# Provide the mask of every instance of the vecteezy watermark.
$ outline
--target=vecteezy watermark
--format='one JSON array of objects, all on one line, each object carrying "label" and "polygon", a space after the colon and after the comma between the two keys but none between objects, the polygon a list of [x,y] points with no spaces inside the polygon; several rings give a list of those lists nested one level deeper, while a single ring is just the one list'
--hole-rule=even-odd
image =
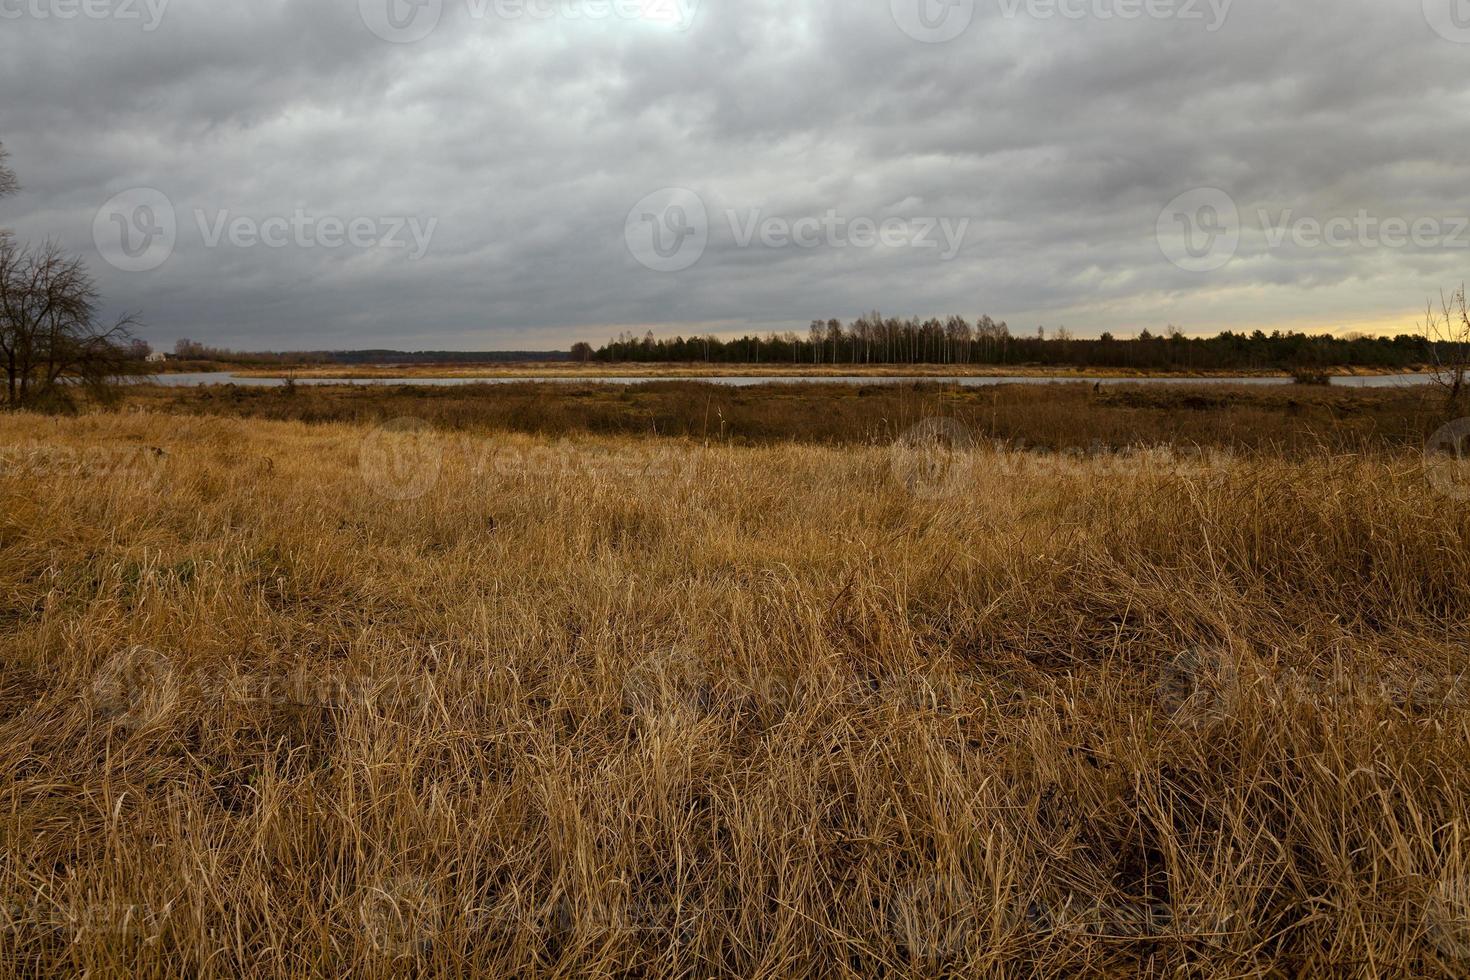
[{"label": "vecteezy watermark", "polygon": [[363,934],[370,948],[381,956],[391,959],[414,958],[428,946],[441,931],[444,908],[441,895],[431,882],[415,875],[395,875],[368,885],[359,896],[359,919]]},{"label": "vecteezy watermark", "polygon": [[1450,41],[1462,44],[1470,44],[1470,0],[1423,0],[1423,10],[1426,21],[1437,34]]},{"label": "vecteezy watermark", "polygon": [[1177,267],[1189,272],[1211,272],[1222,268],[1232,260],[1239,246],[1241,230],[1238,207],[1228,193],[1217,188],[1205,187],[1184,192],[1170,201],[1160,213],[1156,223],[1156,239],[1164,257]]},{"label": "vecteezy watermark", "polygon": [[424,40],[435,30],[443,14],[444,0],[359,0],[359,14],[367,29],[381,39],[394,43],[408,44]]},{"label": "vecteezy watermark", "polygon": [[703,660],[687,649],[675,648],[652,654],[633,666],[625,676],[622,691],[624,707],[640,718],[692,716],[704,713],[710,706],[713,698],[711,673]]},{"label": "vecteezy watermark", "polygon": [[889,909],[889,925],[895,938],[908,954],[911,962],[930,964],[949,962],[959,957],[981,932],[976,923],[977,904],[975,892],[963,878],[955,875],[939,875],[916,880],[900,888]]},{"label": "vecteezy watermark", "polygon": [[693,448],[674,449],[659,447],[633,451],[602,446],[579,447],[572,444],[539,444],[527,449],[483,443],[466,436],[456,448],[469,463],[471,474],[477,478],[493,475],[506,479],[571,480],[587,485],[594,481],[608,481],[651,479],[665,486],[680,478],[690,478],[702,459],[702,452]]},{"label": "vecteezy watermark", "polygon": [[1159,682],[1158,695],[1160,706],[1175,724],[1189,728],[1203,728],[1232,716],[1237,709],[1240,693],[1239,663],[1228,649],[1212,647],[1195,647],[1184,651],[1166,664]]},{"label": "vecteezy watermark", "polygon": [[916,40],[926,43],[943,43],[953,40],[961,35],[968,29],[974,18],[976,10],[976,0],[890,0],[890,9],[894,21],[903,32]]},{"label": "vecteezy watermark", "polygon": [[1249,917],[1243,910],[1154,901],[1139,897],[1119,897],[1112,901],[1092,895],[1074,895],[1056,900],[1032,900],[1025,908],[1009,913],[1008,920],[1017,922],[1021,930],[1034,935],[1088,939],[1133,939],[1142,940],[1203,935],[1222,938],[1239,932]]},{"label": "vecteezy watermark", "polygon": [[513,903],[509,910],[481,911],[466,917],[476,933],[504,934],[507,927],[515,927],[537,935],[568,940],[576,936],[604,938],[619,937],[645,941],[654,937],[674,937],[687,946],[696,935],[701,916],[700,910],[674,902],[647,896],[620,896],[617,902],[596,898],[579,901],[564,893],[558,900],[538,904],[525,902]]},{"label": "vecteezy watermark", "polygon": [[[1200,24],[1210,33],[1217,32],[1224,24],[1234,0],[993,0],[998,15],[1006,20],[1028,19],[1045,22],[1055,20],[1082,21],[1086,20],[1107,21],[1166,20]],[[959,37],[971,26],[977,10],[978,0],[889,0],[893,20],[905,34],[924,43],[943,43]]]},{"label": "vecteezy watermark", "polygon": [[701,197],[687,188],[669,187],[649,194],[636,203],[627,215],[624,232],[625,244],[633,258],[647,268],[659,272],[679,272],[694,266],[703,255],[708,245],[710,232],[708,211]]},{"label": "vecteezy watermark", "polygon": [[[723,214],[729,240],[735,248],[796,249],[903,249],[938,249],[941,262],[953,259],[962,247],[970,225],[970,218],[849,216],[828,208],[823,214],[795,217],[766,215],[761,209],[727,209]],[[712,230],[709,212],[701,196],[689,189],[670,187],[644,197],[628,212],[624,229],[625,246],[637,262],[656,272],[679,272],[699,262],[709,245]]]},{"label": "vecteezy watermark", "polygon": [[1201,24],[1207,32],[1215,33],[1224,25],[1234,0],[996,0],[1002,16],[1007,19],[1025,18],[1044,21],[1059,19],[1075,21],[1091,20],[1106,21],[1166,20]]},{"label": "vecteezy watermark", "polygon": [[1184,651],[1163,666],[1154,698],[1163,713],[1176,727],[1202,729],[1239,716],[1248,703],[1278,709],[1306,705],[1321,706],[1349,704],[1383,710],[1423,712],[1460,711],[1470,706],[1470,671],[1448,675],[1419,669],[1338,666],[1326,671],[1281,667],[1268,668],[1225,647],[1196,647]]},{"label": "vecteezy watermark", "polygon": [[171,200],[159,190],[152,188],[132,188],[113,196],[98,211],[94,218],[93,237],[99,253],[105,262],[124,272],[147,272],[161,267],[173,253],[177,240],[177,215]]},{"label": "vecteezy watermark", "polygon": [[890,449],[890,465],[894,478],[916,497],[923,500],[947,499],[964,493],[971,485],[977,464],[976,441],[973,431],[954,418],[943,417],[925,419],[902,434]]},{"label": "vecteezy watermark", "polygon": [[1379,217],[1362,208],[1353,216],[1339,215],[1324,219],[1298,215],[1290,208],[1274,214],[1265,209],[1259,209],[1257,215],[1268,249],[1277,249],[1288,243],[1299,248],[1421,248],[1470,249],[1470,216],[1409,218],[1398,216]]},{"label": "vecteezy watermark", "polygon": [[183,687],[183,680],[172,659],[146,646],[133,646],[110,657],[94,677],[90,691],[90,703],[99,715],[120,728],[136,730],[146,729],[163,720],[170,714],[180,698]]},{"label": "vecteezy watermark", "polygon": [[[1289,246],[1299,249],[1470,249],[1470,216],[1383,216],[1361,208],[1355,214],[1324,217],[1300,214],[1294,207],[1278,210],[1258,208],[1255,213],[1258,234],[1266,252]],[[1240,211],[1232,197],[1220,188],[1207,187],[1187,191],[1170,202],[1157,217],[1156,238],[1163,255],[1176,266],[1188,272],[1212,272],[1224,267],[1237,255],[1244,232]]]},{"label": "vecteezy watermark", "polygon": [[967,951],[993,943],[996,934],[1083,939],[1156,939],[1174,936],[1202,935],[1225,936],[1237,931],[1246,916],[1229,910],[1150,901],[1143,897],[1086,895],[1044,896],[970,883],[957,874],[920,878],[899,888],[889,906],[889,932],[911,962],[935,966],[961,961]]},{"label": "vecteezy watermark", "polygon": [[0,20],[18,20],[22,19],[68,21],[78,19],[132,22],[139,24],[144,32],[151,33],[159,27],[171,0],[0,0]]},{"label": "vecteezy watermark", "polygon": [[687,902],[671,901],[654,894],[633,894],[617,890],[596,894],[573,895],[559,890],[553,895],[535,895],[517,891],[488,906],[465,899],[455,900],[449,891],[417,875],[390,875],[359,890],[355,907],[357,923],[367,947],[378,956],[395,960],[416,959],[426,953],[451,927],[457,937],[504,938],[519,934],[570,941],[571,937],[647,939],[651,937],[675,937],[686,944],[694,939],[703,910]]},{"label": "vecteezy watermark", "polygon": [[142,936],[153,942],[160,936],[171,921],[172,905],[162,907],[118,900],[94,903],[75,909],[54,903],[32,900],[21,902],[6,902],[0,899],[0,932],[24,936],[30,933],[62,936],[74,942],[81,942],[89,938]]},{"label": "vecteezy watermark", "polygon": [[[139,645],[114,653],[93,676],[86,698],[95,713],[118,728],[141,731],[162,723],[181,705],[209,703],[220,705],[339,709],[360,708],[418,711],[440,699],[463,679],[431,673],[381,674],[359,671],[350,673],[311,671],[251,670],[234,663],[189,667],[186,658]],[[469,696],[457,688],[453,696]]]},{"label": "vecteezy watermark", "polygon": [[[685,32],[692,26],[697,16],[700,0],[462,0],[466,14],[471,20],[594,21],[616,20],[657,24]],[[375,36],[390,43],[409,44],[424,40],[436,30],[444,14],[447,0],[359,0],[359,14],[364,24]]]},{"label": "vecteezy watermark", "polygon": [[1428,441],[1425,448],[1425,469],[1432,486],[1443,495],[1458,501],[1470,500],[1470,418],[1462,418],[1447,424],[1435,432]]},{"label": "vecteezy watermark", "polygon": [[359,470],[365,481],[374,491],[391,500],[408,501],[422,498],[438,483],[443,463],[443,444],[433,427],[421,419],[404,417],[380,425],[365,437],[359,449]]},{"label": "vecteezy watermark", "polygon": [[11,446],[0,446],[0,475],[36,478],[59,475],[117,480],[136,480],[151,484],[164,473],[168,452],[160,447],[134,446],[95,446],[73,447],[47,445],[38,442]]},{"label": "vecteezy watermark", "polygon": [[357,249],[409,249],[408,258],[416,261],[425,255],[438,225],[438,218],[424,220],[415,216],[367,217],[344,218],[336,215],[318,215],[298,208],[288,216],[281,215],[262,218],[233,214],[227,209],[211,213],[196,208],[194,216],[205,247],[218,248],[223,243],[241,249],[261,246],[266,248],[335,249],[346,247]]},{"label": "vecteezy watermark", "polygon": [[[257,216],[235,214],[231,210],[195,208],[191,214],[203,248],[268,249],[405,249],[411,261],[426,255],[438,226],[438,219],[413,216],[343,216],[315,213],[298,207],[288,215]],[[107,263],[124,272],[144,272],[158,269],[175,253],[180,231],[177,210],[168,196],[153,188],[134,188],[115,195],[100,208],[94,218],[93,238],[100,255]]]},{"label": "vecteezy watermark", "polygon": [[907,673],[859,676],[791,664],[782,669],[746,672],[733,665],[716,663],[688,648],[674,646],[644,655],[625,673],[621,691],[623,712],[642,721],[688,720],[716,715],[745,724],[769,725],[821,705],[841,705],[853,708],[893,710],[933,717],[954,717],[974,710],[991,692],[963,675]]},{"label": "vecteezy watermark", "polygon": [[962,246],[970,224],[970,218],[911,217],[888,217],[880,219],[864,216],[848,217],[831,208],[821,215],[795,218],[764,216],[758,208],[742,212],[731,209],[725,213],[736,247],[748,248],[754,241],[767,248],[888,248],[941,249],[940,261],[952,260]]},{"label": "vecteezy watermark", "polygon": [[474,480],[534,481],[543,485],[549,482],[570,481],[585,486],[595,482],[655,481],[666,487],[695,479],[706,453],[697,447],[631,449],[568,441],[530,444],[525,440],[504,441],[472,435],[439,432],[423,419],[404,417],[377,426],[364,437],[358,451],[359,472],[371,489],[390,499],[406,501],[421,498],[436,488],[448,461],[452,461]]},{"label": "vecteezy watermark", "polygon": [[697,16],[701,0],[465,0],[468,15],[476,20],[491,17],[504,20],[536,20],[597,21],[616,20],[662,24],[684,32],[692,27]]}]

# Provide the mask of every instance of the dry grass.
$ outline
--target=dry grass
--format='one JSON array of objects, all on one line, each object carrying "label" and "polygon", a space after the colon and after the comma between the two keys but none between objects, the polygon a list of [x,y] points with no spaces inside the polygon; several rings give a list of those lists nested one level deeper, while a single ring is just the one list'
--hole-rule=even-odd
[{"label": "dry grass", "polygon": [[479,430],[380,433],[361,425],[133,413],[74,418],[1,417],[0,674],[0,962],[16,975],[582,975],[1463,976],[1470,967],[1470,683],[1461,680],[1470,630],[1470,513],[1436,489],[1415,452],[1057,456],[928,453],[911,447],[719,444],[580,435],[565,439]]},{"label": "dry grass", "polygon": [[1300,454],[1307,451],[1374,452],[1418,449],[1446,419],[1443,396],[1428,388],[1357,389],[1275,388],[1222,385],[1092,387],[1088,385],[965,387],[939,384],[776,384],[739,388],[686,381],[670,381],[632,386],[527,383],[446,387],[412,386],[309,386],[296,389],[201,386],[190,388],[141,387],[130,392],[132,404],[156,411],[310,422],[378,423],[405,416],[424,419],[438,428],[475,432],[504,431],[558,437],[580,434],[688,437],[704,443],[765,444],[792,442],[838,445],[890,443],[927,417],[959,418],[981,441],[1057,451],[1167,444]]}]

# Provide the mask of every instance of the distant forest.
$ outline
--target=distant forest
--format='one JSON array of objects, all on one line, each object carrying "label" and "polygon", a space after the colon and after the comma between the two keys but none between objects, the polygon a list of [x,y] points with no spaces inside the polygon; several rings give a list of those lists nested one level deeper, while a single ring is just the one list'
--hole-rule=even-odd
[{"label": "distant forest", "polygon": [[574,349],[573,358],[612,362],[786,363],[820,365],[918,364],[1035,365],[1149,369],[1211,370],[1244,369],[1288,371],[1313,367],[1415,368],[1433,360],[1429,341],[1424,336],[1402,335],[1391,338],[1272,332],[1224,333],[1208,338],[1191,338],[1172,327],[1159,336],[1146,331],[1133,338],[1118,338],[1106,333],[1097,339],[1078,339],[1065,329],[1040,329],[1032,336],[1016,336],[1005,324],[985,316],[973,323],[960,316],[930,320],[887,318],[875,312],[844,326],[839,320],[813,321],[806,336],[792,332],[727,340],[710,337],[655,338],[651,332],[641,337],[624,334],[596,351]]},{"label": "distant forest", "polygon": [[185,361],[209,361],[232,364],[269,365],[335,364],[340,365],[507,363],[568,361],[573,355],[565,351],[490,351],[486,352],[420,351],[412,352],[378,349],[322,351],[270,352],[245,352],[207,346],[188,339],[181,339],[175,344],[174,358]]}]

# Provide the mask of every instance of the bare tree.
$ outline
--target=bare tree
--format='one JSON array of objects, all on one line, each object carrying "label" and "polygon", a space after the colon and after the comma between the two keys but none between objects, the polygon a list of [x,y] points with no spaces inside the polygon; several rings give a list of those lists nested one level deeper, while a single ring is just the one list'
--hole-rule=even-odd
[{"label": "bare tree", "polygon": [[1463,283],[1455,292],[1447,297],[1441,294],[1440,310],[1436,312],[1432,303],[1428,307],[1425,320],[1425,331],[1432,363],[1430,374],[1432,381],[1446,391],[1448,399],[1452,404],[1458,403],[1467,392],[1467,377],[1470,373],[1470,311],[1467,307],[1466,289]]},{"label": "bare tree", "polygon": [[14,194],[19,188],[17,177],[7,164],[8,152],[0,143],[0,198]]},{"label": "bare tree", "polygon": [[[18,180],[14,172],[7,166],[8,152],[0,143],[0,200],[15,193],[19,188]],[[11,240],[11,231],[0,225],[0,246]]]},{"label": "bare tree", "polygon": [[142,368],[130,349],[134,318],[126,315],[107,327],[98,323],[96,285],[81,259],[48,242],[39,248],[23,247],[10,239],[0,240],[0,358],[6,374],[6,407],[11,408],[69,403],[69,391],[80,386],[105,397],[122,376],[138,373]]}]

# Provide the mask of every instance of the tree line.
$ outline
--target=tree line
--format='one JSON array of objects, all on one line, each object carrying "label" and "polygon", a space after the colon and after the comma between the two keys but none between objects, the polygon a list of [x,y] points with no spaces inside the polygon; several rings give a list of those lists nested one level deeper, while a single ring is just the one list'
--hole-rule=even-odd
[{"label": "tree line", "polygon": [[411,364],[441,364],[448,365],[556,362],[571,360],[575,355],[567,351],[492,351],[470,352],[446,351],[405,351],[389,349],[359,349],[303,351],[238,351],[230,348],[207,345],[184,337],[175,343],[172,356],[175,361],[208,363],[236,366],[386,365]]},{"label": "tree line", "polygon": [[[111,395],[113,383],[122,376],[143,371],[148,346],[132,336],[133,318],[127,315],[107,324],[99,320],[97,285],[82,260],[52,242],[20,243],[10,231],[0,227],[0,363],[5,371],[4,408],[69,408],[74,390],[85,388],[97,396]],[[0,144],[0,199],[14,194],[20,185]]]},{"label": "tree line", "polygon": [[1145,331],[1129,339],[1106,333],[1095,339],[1080,339],[1064,327],[1019,337],[1004,323],[983,315],[974,323],[959,315],[943,319],[887,318],[875,312],[845,324],[836,319],[814,320],[805,335],[790,332],[726,339],[709,336],[657,338],[650,332],[640,337],[625,333],[591,354],[594,360],[609,362],[688,362],[813,365],[1028,365],[1167,370],[1295,370],[1314,367],[1416,368],[1434,362],[1438,344],[1422,335],[1403,334],[1393,337],[1313,335],[1295,332],[1224,332],[1212,337],[1188,337],[1172,326],[1159,335]]}]

